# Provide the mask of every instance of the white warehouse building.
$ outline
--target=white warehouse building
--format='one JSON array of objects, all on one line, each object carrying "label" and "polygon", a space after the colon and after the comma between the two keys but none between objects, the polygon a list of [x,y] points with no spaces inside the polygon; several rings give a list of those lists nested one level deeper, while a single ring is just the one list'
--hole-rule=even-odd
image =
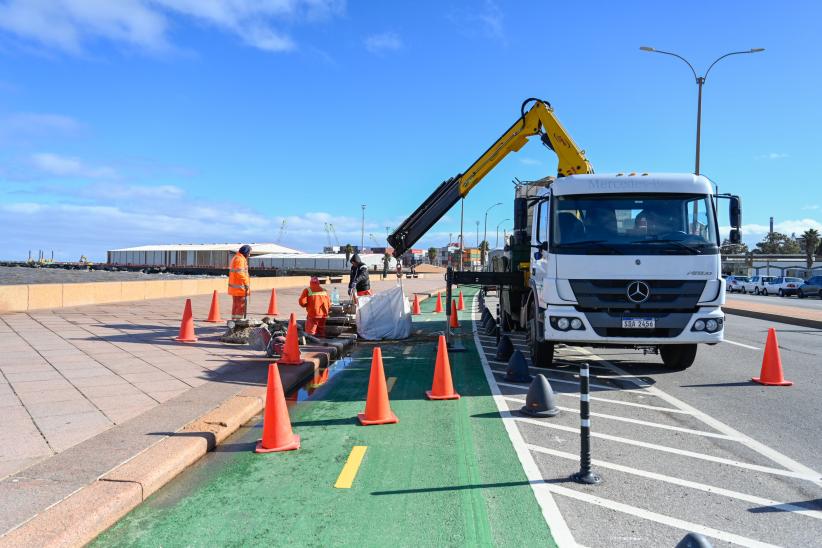
[{"label": "white warehouse building", "polygon": [[[305,253],[297,254],[272,253],[253,257],[249,260],[249,266],[251,270],[258,268],[308,272],[343,272],[349,270],[351,266],[346,259],[346,254],[309,254]],[[381,272],[383,268],[383,254],[359,254],[362,260],[372,272]],[[389,270],[396,269],[397,260],[393,257],[389,258]]]},{"label": "white warehouse building", "polygon": [[[125,266],[153,266],[227,268],[233,256],[243,244],[239,243],[223,243],[221,244],[186,244],[150,245],[110,250],[107,253],[107,262],[112,265]],[[252,257],[274,253],[279,255],[292,257],[302,255],[303,252],[272,243],[250,243],[252,250]]]}]

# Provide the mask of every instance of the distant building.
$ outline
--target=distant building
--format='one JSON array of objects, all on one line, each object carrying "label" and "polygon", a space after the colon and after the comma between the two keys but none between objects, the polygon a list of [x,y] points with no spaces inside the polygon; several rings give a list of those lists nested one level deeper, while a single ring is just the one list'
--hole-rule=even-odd
[{"label": "distant building", "polygon": [[409,249],[402,257],[403,264],[407,266],[414,265],[425,262],[427,262],[427,252],[422,249]]},{"label": "distant building", "polygon": [[[114,265],[129,266],[181,266],[217,268],[228,268],[231,259],[243,243],[224,243],[222,244],[185,244],[151,245],[109,250],[107,254],[107,262]],[[252,257],[271,253],[286,254],[290,256],[301,256],[303,252],[272,243],[249,243],[252,247]]]},{"label": "distant building", "polygon": [[[347,260],[345,254],[311,254],[303,253],[297,254],[273,253],[252,257],[249,261],[249,266],[252,271],[256,268],[275,269],[288,272],[322,273],[337,272],[341,273],[348,272],[351,266]],[[364,253],[359,256],[372,272],[382,272],[384,254],[370,254]],[[389,269],[396,268],[396,260],[392,256],[389,261]]]}]

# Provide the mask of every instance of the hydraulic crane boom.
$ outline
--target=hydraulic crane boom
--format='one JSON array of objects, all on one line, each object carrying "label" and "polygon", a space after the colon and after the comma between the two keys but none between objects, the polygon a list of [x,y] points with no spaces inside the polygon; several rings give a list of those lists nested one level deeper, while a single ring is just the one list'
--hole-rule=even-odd
[{"label": "hydraulic crane boom", "polygon": [[[519,119],[464,172],[446,180],[387,238],[394,250],[393,255],[398,258],[423,236],[460,198],[464,198],[476,185],[510,153],[519,151],[533,135],[539,135],[542,143],[556,153],[559,159],[557,177],[581,173],[593,173],[593,168],[586,158],[584,151],[579,148],[555,116],[551,106],[547,101],[531,98],[523,102]],[[526,107],[532,102],[534,103],[526,113]]]}]

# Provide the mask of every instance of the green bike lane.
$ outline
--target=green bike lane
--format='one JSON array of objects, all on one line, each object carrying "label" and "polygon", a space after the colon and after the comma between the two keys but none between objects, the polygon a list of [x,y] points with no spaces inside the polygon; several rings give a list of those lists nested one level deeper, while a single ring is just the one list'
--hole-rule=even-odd
[{"label": "green bike lane", "polygon": [[[399,546],[554,546],[554,541],[500,419],[473,342],[469,311],[459,314],[467,352],[450,354],[454,384],[462,399],[446,401],[427,401],[423,392],[431,387],[436,351],[436,334],[444,328],[444,314],[433,314],[434,298],[423,302],[423,315],[414,317],[414,337],[409,341],[381,344],[386,377],[395,379],[390,394],[392,408],[401,421],[397,425],[359,426],[355,416],[364,409],[373,344],[358,344],[351,361],[308,399],[290,407],[293,430],[301,436],[301,450],[283,453],[253,454],[253,446],[262,433],[259,419],[241,430],[114,525],[92,544],[99,546],[158,546],[287,544],[305,546],[382,545],[390,543]],[[333,487],[354,446],[368,447],[350,489]],[[464,288],[466,303],[470,303],[476,290]]]}]

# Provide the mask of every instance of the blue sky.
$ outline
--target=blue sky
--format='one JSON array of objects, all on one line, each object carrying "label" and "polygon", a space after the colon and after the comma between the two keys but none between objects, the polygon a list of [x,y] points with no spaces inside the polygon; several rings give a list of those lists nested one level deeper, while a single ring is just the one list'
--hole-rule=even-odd
[{"label": "blue sky", "polygon": [[[0,0],[0,258],[25,258],[29,249],[54,250],[56,259],[102,258],[107,248],[155,243],[277,240],[282,219],[288,220],[282,244],[313,252],[327,243],[323,223],[333,222],[341,240],[359,243],[360,204],[367,204],[367,232],[383,243],[387,227],[397,226],[443,179],[461,172],[515,120],[523,98],[546,98],[598,171],[692,171],[697,89],[687,65],[673,58],[639,51],[640,44],[681,53],[701,71],[723,52],[765,46],[766,52],[728,58],[713,68],[704,89],[702,168],[722,189],[743,195],[746,241],[754,243],[766,232],[769,216],[787,233],[822,227],[822,187],[816,177],[822,110],[819,105],[822,4],[810,1],[776,5],[771,2],[571,2],[283,0]],[[494,244],[497,224],[512,215],[512,178],[534,179],[556,172],[556,157],[535,142],[504,161],[465,201],[466,244],[475,245],[477,224],[490,204],[504,202],[489,213],[489,238]],[[421,242],[439,246],[460,229],[457,208]]]}]

